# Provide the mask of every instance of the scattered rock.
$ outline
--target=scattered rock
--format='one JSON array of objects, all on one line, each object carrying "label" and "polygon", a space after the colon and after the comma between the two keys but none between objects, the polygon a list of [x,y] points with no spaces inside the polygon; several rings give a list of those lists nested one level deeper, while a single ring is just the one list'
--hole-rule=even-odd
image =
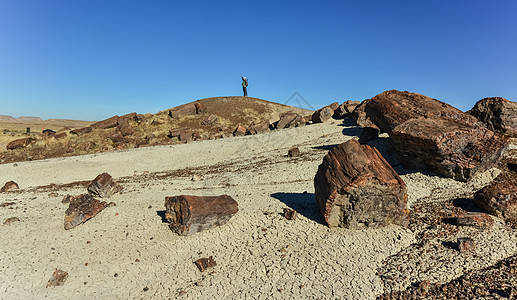
[{"label": "scattered rock", "polygon": [[74,196],[68,194],[64,196],[61,202],[64,204],[69,204],[71,200]]},{"label": "scattered rock", "polygon": [[4,222],[3,224],[6,225],[10,225],[11,223],[20,221],[21,220],[17,217],[9,217],[11,218],[7,218]]},{"label": "scattered rock", "polygon": [[201,258],[197,260],[194,262],[201,272],[203,272],[209,268],[215,267],[217,265],[215,261],[211,255],[210,257],[206,258]]},{"label": "scattered rock", "polygon": [[474,195],[474,203],[485,211],[491,214],[504,219],[517,220],[517,173],[513,172],[503,172],[497,177],[487,186],[478,191]]},{"label": "scattered rock", "polygon": [[319,167],[314,180],[315,194],[318,206],[329,227],[337,227],[358,228],[364,226],[375,226],[391,224],[405,224],[407,220],[407,186],[376,149],[366,145],[360,145],[357,140],[350,140],[335,147],[324,157],[323,162]]},{"label": "scattered rock", "polygon": [[363,126],[361,133],[359,137],[359,143],[364,144],[365,144],[373,140],[378,138],[379,136],[380,131],[378,127],[374,125],[370,125],[372,126],[364,127]]},{"label": "scattered rock", "polygon": [[181,105],[174,108],[170,109],[168,113],[169,117],[173,118],[180,118],[189,115],[194,115],[198,112],[194,103],[189,103],[187,104]]},{"label": "scattered rock", "polygon": [[29,137],[27,138],[23,138],[14,140],[8,143],[6,147],[7,150],[13,150],[26,147],[34,143],[35,141],[35,140]]},{"label": "scattered rock", "polygon": [[489,98],[485,98],[477,102],[472,109],[467,112],[475,117],[486,125],[488,129],[503,134],[513,137],[517,137],[517,102],[513,102],[500,97],[493,97]]},{"label": "scattered rock", "polygon": [[312,116],[312,123],[323,123],[329,120],[334,115],[334,111],[330,106],[326,106],[314,112]]},{"label": "scattered rock", "polygon": [[458,238],[457,240],[458,250],[463,253],[464,252],[468,252],[473,251],[475,247],[474,240],[470,238]]},{"label": "scattered rock", "polygon": [[280,120],[276,122],[275,127],[277,129],[292,128],[301,126],[305,125],[305,123],[300,115],[291,111],[290,111],[280,115]]},{"label": "scattered rock", "polygon": [[13,181],[8,181],[10,182],[6,182],[4,185],[0,190],[0,192],[9,192],[19,190],[19,187],[17,183]]},{"label": "scattered rock", "polygon": [[113,206],[116,204],[112,202],[108,204],[108,203],[95,199],[89,194],[83,194],[76,196],[72,196],[70,199],[69,206],[65,213],[64,222],[64,227],[66,231],[77,226],[92,218],[96,215],[102,210],[108,206]]},{"label": "scattered rock", "polygon": [[108,137],[114,143],[119,143],[123,144],[125,143],[129,143],[129,139],[126,137],[120,132],[116,132],[116,133]]},{"label": "scattered rock", "polygon": [[489,215],[485,213],[464,213],[466,214],[461,214],[456,217],[456,225],[461,226],[469,226],[478,228],[483,229],[488,229],[492,227],[494,222],[493,218]]},{"label": "scattered rock", "polygon": [[126,121],[124,122],[119,123],[118,127],[117,127],[119,132],[125,137],[125,136],[129,136],[135,133],[135,128],[132,126],[131,126],[129,122]]},{"label": "scattered rock", "polygon": [[288,208],[283,208],[283,213],[282,215],[288,220],[292,220],[296,219],[297,213],[295,210]]},{"label": "scattered rock", "polygon": [[188,143],[192,141],[192,138],[193,134],[191,129],[187,128],[188,129],[181,130],[180,133],[179,137],[179,141],[183,143]]},{"label": "scattered rock", "polygon": [[50,287],[62,286],[67,279],[68,277],[68,273],[62,270],[58,269],[56,269],[53,273],[46,286],[47,288]]},{"label": "scattered rock", "polygon": [[50,197],[58,197],[59,195],[60,194],[56,192],[52,192],[47,195]]},{"label": "scattered rock", "polygon": [[239,126],[233,131],[233,135],[236,136],[244,136],[246,133],[246,128],[241,125],[237,125]]},{"label": "scattered rock", "polygon": [[300,156],[300,151],[298,147],[295,147],[288,150],[288,157],[295,157]]},{"label": "scattered rock", "polygon": [[217,123],[218,117],[216,115],[211,114],[200,123],[203,125],[208,126],[212,126]]},{"label": "scattered rock", "polygon": [[92,127],[88,126],[89,127],[85,127],[77,129],[72,130],[68,133],[79,136],[90,132],[93,130]]},{"label": "scattered rock", "polygon": [[247,134],[251,134],[252,135],[265,133],[270,131],[270,125],[269,121],[263,121],[249,126],[247,130]]},{"label": "scattered rock", "polygon": [[118,125],[118,121],[120,117],[117,115],[114,116],[109,118],[92,124],[89,126],[95,129],[106,129],[115,127]]},{"label": "scattered rock", "polygon": [[113,179],[111,175],[107,173],[103,173],[98,175],[95,179],[90,182],[87,188],[89,194],[93,196],[104,198],[109,198],[115,193],[122,191],[122,186],[116,183]]},{"label": "scattered rock", "polygon": [[225,224],[238,210],[238,204],[233,198],[227,195],[213,196],[203,196],[182,195],[165,198],[166,218],[171,224],[169,226],[172,231],[180,235],[189,235],[201,231]]}]

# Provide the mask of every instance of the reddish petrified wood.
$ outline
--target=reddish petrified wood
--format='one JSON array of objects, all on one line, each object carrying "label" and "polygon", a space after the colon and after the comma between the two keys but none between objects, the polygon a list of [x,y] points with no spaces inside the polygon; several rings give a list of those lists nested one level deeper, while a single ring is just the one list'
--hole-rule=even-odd
[{"label": "reddish petrified wood", "polygon": [[135,133],[135,129],[133,126],[132,127],[128,121],[122,121],[124,122],[120,122],[119,121],[118,130],[123,136],[129,136]]},{"label": "reddish petrified wood", "polygon": [[475,245],[474,240],[471,238],[458,238],[457,241],[458,250],[463,253],[464,252],[474,251]]},{"label": "reddish petrified wood", "polygon": [[201,125],[210,126],[214,125],[217,122],[218,118],[216,115],[210,114],[209,116],[204,119],[201,123]]},{"label": "reddish petrified wood", "polygon": [[244,126],[240,125],[238,125],[238,127],[234,130],[233,135],[236,136],[244,136],[246,133],[246,128]]},{"label": "reddish petrified wood", "polygon": [[517,137],[517,103],[500,97],[493,97],[489,98],[485,98],[477,102],[472,109],[466,112],[474,116],[486,125],[488,129],[513,137]]},{"label": "reddish petrified wood", "polygon": [[47,284],[47,288],[49,287],[62,286],[68,277],[68,273],[62,270],[58,269],[56,269],[53,273]]},{"label": "reddish petrified wood", "polygon": [[95,129],[104,129],[116,127],[118,125],[118,121],[120,117],[117,115],[114,116],[109,118],[92,124],[90,126]]},{"label": "reddish petrified wood", "polygon": [[329,227],[340,227],[356,228],[364,225],[371,226],[385,225],[391,223],[404,224],[407,218],[406,212],[407,198],[407,186],[376,149],[366,145],[361,145],[355,140],[350,140],[333,148],[324,158],[314,179],[315,195],[318,205]]},{"label": "reddish petrified wood", "polygon": [[197,260],[194,262],[201,272],[203,272],[207,269],[213,267],[214,267],[217,265],[215,261],[211,255],[210,257],[206,258],[201,258]]},{"label": "reddish petrified wood", "polygon": [[225,224],[238,210],[238,204],[233,198],[227,195],[213,196],[203,196],[182,195],[165,198],[166,218],[171,224],[169,226],[171,230],[181,235],[189,235],[201,231]]},{"label": "reddish petrified wood", "polygon": [[350,117],[355,121],[358,126],[365,127],[369,127],[374,126],[374,124],[368,117],[366,113],[366,106],[369,101],[371,101],[371,99],[366,99],[354,108],[354,110],[350,113]]},{"label": "reddish petrified wood", "polygon": [[103,198],[107,198],[111,197],[115,193],[122,191],[122,186],[121,186],[115,182],[110,174],[106,173],[103,173],[98,175],[95,179],[91,181],[87,188],[88,192],[93,196],[95,196]]},{"label": "reddish petrified wood", "polygon": [[[132,112],[134,113],[129,113],[125,115],[120,116],[118,120],[117,120],[119,125],[125,122],[138,121],[139,119],[138,114],[137,116],[136,112]],[[140,116],[142,116],[141,114]]]},{"label": "reddish petrified wood", "polygon": [[200,102],[195,102],[194,105],[196,109],[196,114],[198,114],[205,113],[207,109],[205,105]]},{"label": "reddish petrified wood", "polygon": [[252,135],[257,134],[265,133],[270,131],[270,125],[269,121],[263,121],[249,126],[247,130],[247,133]]},{"label": "reddish petrified wood", "polygon": [[112,202],[108,204],[108,203],[95,199],[88,194],[83,194],[76,196],[72,196],[70,200],[69,206],[65,213],[64,222],[64,227],[66,231],[77,226],[83,223],[98,214],[102,210],[108,206],[112,206],[116,204]]},{"label": "reddish petrified wood", "polygon": [[292,220],[296,219],[297,213],[295,210],[288,208],[283,208],[283,213],[282,215],[288,220]]},{"label": "reddish petrified wood", "polygon": [[459,214],[456,218],[456,225],[461,226],[470,226],[482,229],[488,229],[492,227],[494,222],[492,217],[489,215],[485,213],[466,213],[464,214]]},{"label": "reddish petrified wood", "polygon": [[497,177],[487,186],[475,193],[474,198],[474,202],[485,211],[496,216],[506,219],[517,220],[517,173],[509,171],[505,171]]},{"label": "reddish petrified wood", "polygon": [[198,112],[194,103],[189,103],[187,104],[181,105],[174,108],[170,109],[168,113],[169,117],[174,118],[178,118],[183,117],[189,115],[194,115]]}]

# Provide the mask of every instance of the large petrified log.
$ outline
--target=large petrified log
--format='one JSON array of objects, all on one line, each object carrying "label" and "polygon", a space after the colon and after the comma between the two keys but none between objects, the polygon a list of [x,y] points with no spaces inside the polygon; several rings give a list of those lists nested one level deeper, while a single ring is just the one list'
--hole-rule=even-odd
[{"label": "large petrified log", "polygon": [[227,195],[213,196],[203,196],[182,195],[165,198],[166,218],[170,223],[170,229],[180,235],[189,235],[201,231],[225,224],[238,210],[238,204],[233,198]]},{"label": "large petrified log", "polygon": [[182,105],[173,108],[169,110],[168,114],[171,118],[175,119],[176,118],[180,118],[189,115],[193,115],[197,114],[197,109],[195,103],[190,103]]},{"label": "large petrified log", "polygon": [[275,127],[276,129],[280,129],[297,127],[305,125],[305,123],[302,116],[298,114],[291,111],[286,112],[280,115],[280,120],[276,122]]},{"label": "large petrified log", "polygon": [[361,145],[355,140],[350,140],[335,147],[324,157],[323,162],[319,167],[314,180],[315,194],[318,206],[324,217],[329,227],[338,227],[357,228],[365,225],[373,227],[392,223],[399,224],[404,224],[406,219],[407,188],[404,182],[376,149],[366,145]]},{"label": "large petrified log", "polygon": [[64,227],[66,231],[81,224],[98,214],[102,210],[108,206],[113,206],[116,204],[113,202],[107,203],[93,198],[90,194],[82,194],[81,195],[69,197],[69,206],[65,213],[64,222]]},{"label": "large petrified log", "polygon": [[103,173],[98,175],[95,179],[90,182],[87,188],[88,192],[93,196],[95,196],[103,198],[107,198],[111,197],[115,193],[122,191],[122,186],[121,186],[115,182],[110,174],[106,173]]},{"label": "large petrified log", "polygon": [[506,219],[517,220],[517,173],[511,171],[507,171],[502,173],[497,177],[487,186],[476,192],[474,196],[474,202],[485,211],[496,216]]},{"label": "large petrified log", "polygon": [[106,129],[115,127],[118,125],[118,121],[120,117],[119,118],[118,114],[107,119],[91,124],[90,126],[95,129]]},{"label": "large petrified log", "polygon": [[14,140],[10,142],[6,145],[6,149],[9,150],[13,150],[15,149],[27,147],[29,145],[35,142],[36,141],[32,138],[28,137],[29,138],[23,138]]},{"label": "large petrified log", "polygon": [[474,116],[486,125],[488,129],[513,137],[517,137],[517,102],[513,102],[500,97],[493,97],[489,98],[485,98],[477,102],[472,109],[466,112]]},{"label": "large petrified log", "polygon": [[92,127],[89,126],[77,129],[75,129],[70,131],[70,134],[77,135],[79,136],[90,132],[92,131]]}]

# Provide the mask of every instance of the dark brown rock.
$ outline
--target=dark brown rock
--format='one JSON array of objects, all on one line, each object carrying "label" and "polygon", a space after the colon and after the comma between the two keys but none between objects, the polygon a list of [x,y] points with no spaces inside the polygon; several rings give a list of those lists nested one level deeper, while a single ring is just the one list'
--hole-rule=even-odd
[{"label": "dark brown rock", "polygon": [[334,118],[349,118],[354,110],[361,102],[357,101],[348,100],[343,103],[337,108],[336,109],[334,113]]},{"label": "dark brown rock", "polygon": [[300,115],[291,111],[290,111],[280,115],[280,120],[276,122],[275,127],[276,129],[280,129],[297,127],[305,125],[305,123]]},{"label": "dark brown rock", "polygon": [[476,192],[474,196],[474,202],[485,211],[491,214],[504,219],[517,220],[517,173],[509,171],[502,173],[497,177],[487,186]]},{"label": "dark brown rock", "polygon": [[4,185],[0,190],[0,192],[9,192],[19,190],[19,187],[17,183],[13,181],[8,181],[10,182],[6,182]]},{"label": "dark brown rock", "polygon": [[366,145],[360,145],[357,140],[350,140],[335,147],[324,157],[323,162],[319,167],[314,181],[317,204],[329,227],[337,227],[358,228],[364,226],[375,226],[391,224],[404,224],[407,220],[407,186],[376,149]]},{"label": "dark brown rock", "polygon": [[7,218],[4,222],[3,224],[5,225],[9,225],[15,222],[17,222],[21,220],[17,217],[9,217],[11,218]]},{"label": "dark brown rock", "polygon": [[295,210],[288,208],[283,208],[283,213],[282,215],[288,220],[292,220],[296,219],[297,213]]},{"label": "dark brown rock", "polygon": [[109,118],[92,124],[89,126],[95,129],[106,129],[115,127],[118,125],[118,121],[120,117],[117,115],[114,116]]},{"label": "dark brown rock", "polygon": [[300,151],[298,147],[295,147],[288,150],[288,157],[293,157],[300,156]]},{"label": "dark brown rock", "polygon": [[508,139],[482,127],[475,127],[450,119],[439,118],[429,119],[420,118],[408,120],[394,128],[390,133],[394,147],[400,155],[400,160],[403,166],[416,169],[425,168],[441,175],[465,182],[477,173],[489,169],[498,163],[508,146]]},{"label": "dark brown rock", "polygon": [[192,139],[193,135],[192,130],[187,128],[187,129],[180,130],[179,141],[183,143],[188,143],[192,141]]},{"label": "dark brown rock", "polygon": [[109,135],[109,139],[112,140],[113,143],[129,143],[129,139],[127,137],[123,136],[123,134],[119,132],[117,132],[110,136]]},{"label": "dark brown rock", "polygon": [[357,125],[363,127],[363,128],[367,127],[371,127],[375,125],[368,117],[366,113],[366,106],[369,101],[371,101],[371,99],[366,99],[354,108],[354,109],[350,115],[351,118],[355,121]]},{"label": "dark brown rock", "polygon": [[119,132],[124,136],[129,136],[135,133],[135,129],[132,125],[131,127],[130,123],[127,121],[123,122],[119,122],[118,129]]},{"label": "dark brown rock", "polygon": [[126,123],[134,121],[135,122],[137,122],[139,119],[136,113],[137,112],[133,112],[133,113],[126,114],[119,117],[117,121],[119,126],[120,125],[123,123]]},{"label": "dark brown rock", "polygon": [[323,123],[329,120],[334,115],[334,111],[330,106],[326,106],[314,112],[312,116],[312,123]]},{"label": "dark brown rock", "polygon": [[217,265],[215,261],[211,255],[210,257],[206,258],[201,258],[197,260],[194,262],[201,272],[203,272],[207,270],[209,268],[215,267]]},{"label": "dark brown rock", "polygon": [[92,131],[92,127],[88,126],[89,127],[85,127],[77,129],[72,130],[68,133],[75,135],[79,135],[78,136],[88,133]]},{"label": "dark brown rock", "polygon": [[194,105],[196,109],[196,114],[198,114],[205,113],[207,109],[205,105],[200,102],[195,102]]},{"label": "dark brown rock", "polygon": [[211,114],[203,120],[201,124],[207,126],[212,126],[217,123],[218,117],[215,115]]},{"label": "dark brown rock", "polygon": [[172,231],[180,235],[189,235],[201,231],[225,224],[238,210],[238,205],[236,201],[228,195],[214,196],[203,196],[182,195],[165,198],[166,218],[171,224],[169,226]]},{"label": "dark brown rock", "polygon": [[265,133],[270,131],[270,125],[269,121],[263,121],[249,126],[247,130],[247,133],[252,135]]},{"label": "dark brown rock", "polygon": [[108,203],[94,199],[91,195],[87,194],[82,194],[77,196],[72,196],[70,200],[68,209],[66,210],[64,220],[64,227],[66,231],[77,226],[81,224],[90,219],[96,215],[102,210],[108,206],[114,205],[114,202]]},{"label": "dark brown rock", "polygon": [[246,129],[244,126],[240,125],[238,125],[238,127],[233,131],[233,135],[236,136],[243,136],[245,135],[247,130]]},{"label": "dark brown rock", "polygon": [[98,175],[95,179],[90,182],[87,188],[89,194],[96,197],[107,198],[111,197],[114,194],[122,191],[122,187],[114,181],[111,175],[107,173],[103,173]]},{"label": "dark brown rock", "polygon": [[64,196],[62,200],[62,203],[65,204],[69,204],[71,200],[74,196],[73,196],[69,194],[68,194]]},{"label": "dark brown rock", "polygon": [[359,143],[364,144],[369,142],[373,140],[378,138],[379,136],[380,131],[378,127],[374,125],[370,125],[372,126],[364,127],[363,128],[359,137]]},{"label": "dark brown rock", "polygon": [[470,238],[458,238],[457,240],[458,250],[461,252],[469,252],[474,250],[475,246],[474,240]]},{"label": "dark brown rock", "polygon": [[194,103],[189,103],[187,104],[181,105],[174,108],[170,109],[168,113],[169,117],[174,118],[179,118],[190,115],[194,115],[198,112]]},{"label": "dark brown rock", "polygon": [[8,143],[6,147],[7,150],[14,150],[19,148],[23,148],[28,146],[35,142],[35,140],[29,137],[27,138],[23,138],[14,140]]},{"label": "dark brown rock", "polygon": [[454,121],[457,123],[468,125],[470,127],[483,127],[485,126],[474,117],[459,110],[450,105],[435,99],[420,94],[403,91],[392,90],[381,93],[365,103],[365,110],[368,118],[384,132],[390,133],[396,127],[409,120],[422,118],[429,119],[445,119]]},{"label": "dark brown rock", "polygon": [[492,227],[494,222],[491,216],[485,213],[464,213],[466,214],[461,214],[456,217],[456,225],[461,226],[468,226],[475,227],[481,229],[488,229]]},{"label": "dark brown rock", "polygon": [[486,125],[490,130],[513,137],[517,137],[517,102],[513,102],[500,97],[492,97],[490,98],[485,98],[477,102],[471,110],[467,112],[475,117]]},{"label": "dark brown rock", "polygon": [[68,273],[62,270],[58,269],[56,269],[53,273],[46,286],[47,288],[50,287],[62,286],[67,279],[68,277]]},{"label": "dark brown rock", "polygon": [[54,135],[55,140],[56,139],[62,139],[66,137],[67,137],[67,136],[66,132],[61,132]]}]

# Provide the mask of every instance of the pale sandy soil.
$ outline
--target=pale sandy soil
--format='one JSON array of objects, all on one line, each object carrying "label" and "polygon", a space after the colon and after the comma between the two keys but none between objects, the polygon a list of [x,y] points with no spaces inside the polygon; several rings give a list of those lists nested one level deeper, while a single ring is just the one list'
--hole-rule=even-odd
[{"label": "pale sandy soil", "polygon": [[[469,270],[483,267],[517,253],[516,235],[497,219],[494,230],[478,233],[480,242],[474,253],[462,254],[435,241],[430,241],[429,251],[401,262],[399,254],[416,253],[416,232],[397,226],[363,230],[327,229],[315,203],[313,181],[317,168],[330,146],[338,144],[358,135],[361,129],[335,122],[279,131],[262,135],[139,149],[74,157],[0,165],[0,185],[12,179],[20,185],[21,191],[0,194],[0,202],[17,202],[12,206],[0,208],[0,221],[17,216],[21,221],[6,225],[0,224],[0,299],[189,299],[373,299],[385,290],[404,288],[416,280],[429,279],[433,282],[443,282],[459,276]],[[208,195],[229,194],[239,203],[239,211],[226,225],[186,237],[175,235],[162,220],[165,197],[180,194]],[[90,180],[102,172],[109,173],[126,188],[122,194],[116,194],[108,200],[116,203],[82,225],[67,231],[63,227],[63,218],[67,205],[61,204],[63,195],[85,193],[85,187],[77,186],[57,188],[58,197],[48,196],[53,189],[41,186]],[[405,170],[398,165],[386,137],[372,142],[395,166],[408,186],[409,207],[422,201],[435,202],[465,196],[488,183],[498,170],[488,171],[466,184],[415,171]],[[69,277],[63,286],[46,288],[47,281],[56,268],[68,271]],[[197,258],[213,256],[217,263],[216,267],[202,274],[193,263]],[[288,221],[279,214],[285,206],[299,211],[297,220]],[[285,157],[291,146],[299,146],[303,156],[295,158]],[[190,181],[193,174],[203,176],[203,181]]]}]

